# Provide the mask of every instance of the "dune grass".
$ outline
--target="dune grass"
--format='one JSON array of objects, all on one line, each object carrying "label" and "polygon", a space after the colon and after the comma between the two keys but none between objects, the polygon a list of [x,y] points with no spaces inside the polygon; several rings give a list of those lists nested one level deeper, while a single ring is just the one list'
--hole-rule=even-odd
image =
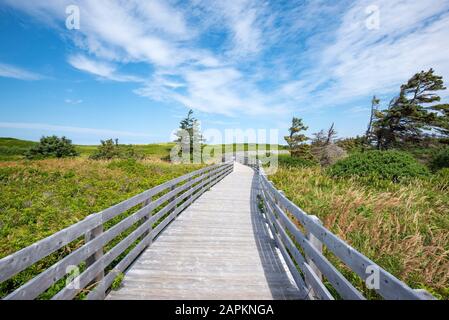
[{"label": "dune grass", "polygon": [[[288,198],[308,213],[318,216],[323,222],[325,226],[365,255],[413,288],[424,288],[440,299],[449,299],[449,183],[446,176],[436,176],[428,178],[414,179],[399,184],[382,180],[329,178],[320,167],[305,167],[285,166],[281,164],[280,169],[269,177],[279,189],[284,190]],[[366,290],[360,279],[356,277],[340,264],[340,268],[348,278],[370,298],[376,298],[375,294]],[[336,262],[336,258],[326,252],[331,261]]]},{"label": "dune grass", "polygon": [[[34,161],[16,161],[0,162],[0,259],[79,221],[88,215],[100,211],[157,185],[202,167],[202,165],[175,165],[159,160],[137,160],[94,161],[82,158],[73,159],[53,159]],[[0,285],[0,297],[4,296],[53,264],[82,244],[82,238],[44,259]],[[63,280],[40,297],[44,299],[50,297],[65,285]],[[116,239],[110,245],[114,244],[121,239]],[[118,221],[111,221],[112,225]]]},{"label": "dune grass", "polygon": [[125,160],[115,161],[93,161],[80,158],[75,159],[53,159],[37,161],[0,162],[0,257],[5,256],[80,220],[89,214],[100,211],[141,192],[176,177],[201,167],[197,165],[175,165],[159,161],[146,160],[142,161]]}]

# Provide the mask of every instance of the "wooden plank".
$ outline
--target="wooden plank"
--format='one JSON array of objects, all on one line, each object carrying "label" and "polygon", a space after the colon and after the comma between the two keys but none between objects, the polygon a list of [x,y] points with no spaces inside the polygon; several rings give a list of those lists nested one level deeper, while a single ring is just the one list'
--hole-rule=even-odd
[{"label": "wooden plank", "polygon": [[[182,215],[170,223],[170,227],[160,234],[156,241],[140,256],[126,272],[121,289],[109,293],[106,299],[161,298],[168,297],[182,299],[186,298],[195,299],[213,298],[218,299],[228,298],[235,299],[241,297],[248,299],[260,298],[267,299],[299,299],[303,297],[289,275],[288,267],[274,246],[262,218],[256,211],[254,173],[250,168],[235,164],[235,171],[230,174],[209,179],[208,183],[200,188],[192,197],[198,197],[194,205],[186,207]],[[214,202],[218,198],[238,201],[225,201],[219,200],[222,205],[221,211],[208,210],[209,204]],[[224,226],[224,233],[209,232],[208,225],[220,228],[220,221]],[[182,210],[187,201],[176,208]],[[95,298],[95,292],[87,298]],[[225,176],[221,183],[217,183]],[[201,210],[196,209],[201,205]],[[159,228],[163,230],[162,224]]]},{"label": "wooden plank", "polygon": [[[103,232],[103,225],[101,225],[97,227],[86,233],[85,239],[85,243],[87,243],[91,241],[100,236]],[[103,246],[101,246],[95,253],[86,259],[86,267],[88,267],[95,263],[96,261],[100,260],[103,255]],[[104,276],[104,270],[102,270],[94,277],[93,281],[97,282],[101,280]]]},{"label": "wooden plank", "polygon": [[283,228],[286,228],[293,236],[299,245],[301,246],[305,253],[309,255],[315,264],[341,296],[345,299],[358,300],[363,300],[365,299],[361,293],[333,266],[326,258],[311,245],[309,241],[287,216],[285,214],[280,207],[276,205],[271,197],[272,195],[267,192],[268,198],[272,207],[280,219]]},{"label": "wooden plank", "polygon": [[51,300],[67,300],[72,299],[86,286],[93,280],[98,272],[101,272],[133,243],[149,229],[151,222],[147,221],[122,240],[114,247],[88,268],[54,296]]},{"label": "wooden plank", "polygon": [[303,279],[296,268],[296,267],[293,261],[289,255],[286,249],[284,244],[281,240],[279,236],[279,235],[275,229],[273,224],[270,218],[268,218],[269,221],[268,225],[280,251],[294,279],[296,284],[304,299],[306,298],[308,294],[305,283]]},{"label": "wooden plank", "polygon": [[222,164],[218,164],[195,171],[179,177],[166,182],[124,201],[114,206],[100,212],[98,213],[102,215],[104,223],[108,221],[120,214],[140,204],[151,197],[156,195],[162,192],[168,188],[172,186],[180,183],[190,178],[201,174],[215,169],[223,165]]},{"label": "wooden plank", "polygon": [[[109,288],[116,277],[120,273],[125,271],[128,267],[138,256],[150,242],[154,240],[160,231],[156,228],[142,241],[122,260],[118,264],[114,269],[110,271],[102,281],[88,294],[87,299],[90,300],[95,300],[102,299],[101,293]],[[192,195],[195,190],[191,190],[181,196],[192,196],[185,202],[193,202],[196,198],[200,196],[201,194]],[[232,172],[233,167],[225,169],[224,173],[219,174],[217,179],[221,179],[225,176]],[[178,209],[180,211],[183,209],[181,205]],[[197,187],[200,188],[199,184]]]},{"label": "wooden plank", "polygon": [[[72,253],[16,290],[4,299],[34,299],[41,293],[50,287],[54,283],[66,275],[67,266],[77,265],[90,254],[99,250],[105,245],[121,233],[130,227],[135,223],[146,216],[151,211],[166,201],[169,196],[162,197],[137,211],[137,212],[121,221],[99,236]],[[176,205],[177,202],[168,205],[162,209],[160,213],[149,220],[152,224],[170,209]],[[177,190],[182,191],[190,185],[184,185]]]},{"label": "wooden plank", "polygon": [[266,198],[264,193],[262,189],[262,196],[267,206],[268,211],[266,215],[275,228],[278,232],[282,241],[290,253],[294,258],[296,262],[302,271],[304,275],[304,282],[312,287],[314,294],[310,297],[317,298],[323,300],[334,300],[334,297],[332,295],[324,285],[321,278],[318,277],[313,269],[311,268],[285,231],[281,224],[277,220],[273,214],[273,210],[266,199]]},{"label": "wooden plank", "polygon": [[0,283],[10,278],[45,257],[68,244],[83,235],[87,230],[92,229],[98,226],[102,223],[101,215],[90,215],[83,220],[46,238],[39,241],[23,249],[0,260]]},{"label": "wooden plank", "polygon": [[204,168],[177,178],[155,187],[131,198],[98,213],[90,215],[81,221],[48,237],[37,242],[15,253],[0,259],[0,283],[5,281],[40,260],[73,241],[82,235],[88,230],[93,229],[106,222],[123,212],[141,203],[153,195],[161,192],[170,186],[181,182],[196,175],[212,170],[221,166],[229,166],[230,162],[225,164],[220,164]]},{"label": "wooden plank", "polygon": [[284,196],[278,193],[265,177],[264,183],[271,194],[279,200],[296,219],[308,230],[314,234],[318,239],[326,245],[328,249],[332,252],[353,271],[365,281],[371,274],[367,272],[367,267],[374,267],[378,269],[380,280],[380,287],[376,292],[386,299],[422,300],[423,296],[418,294],[411,288],[362,254],[346,243],[324,227],[314,221],[302,210]]},{"label": "wooden plank", "polygon": [[[323,246],[322,242],[313,235],[313,233],[308,230],[306,230],[306,237],[309,241],[312,246],[320,253],[322,254],[323,252]],[[313,272],[320,281],[321,283],[322,279],[322,274],[318,267],[314,264],[313,259],[312,259],[307,255],[306,254],[306,259],[307,263],[313,271]],[[310,216],[316,223],[321,224],[322,224],[318,217],[314,216]],[[314,295],[314,291],[312,291],[311,294]],[[308,279],[306,279],[306,283],[308,283]]]},{"label": "wooden plank", "polygon": [[[150,211],[150,206],[146,206],[130,216],[121,221],[97,237],[71,253],[13,292],[6,297],[7,300],[16,299],[33,299],[50,287],[54,283],[66,275],[67,267],[72,266],[76,266],[92,254],[97,251],[135,223],[144,217]],[[150,223],[154,223],[154,219],[149,219]]]}]

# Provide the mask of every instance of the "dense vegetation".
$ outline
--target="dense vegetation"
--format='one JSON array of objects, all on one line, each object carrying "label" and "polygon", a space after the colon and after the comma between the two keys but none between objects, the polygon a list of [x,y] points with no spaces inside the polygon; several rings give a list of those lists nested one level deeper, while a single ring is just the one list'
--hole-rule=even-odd
[{"label": "dense vegetation", "polygon": [[[159,184],[201,167],[197,165],[173,165],[165,162],[148,160],[138,161],[132,159],[107,161],[96,161],[80,158],[73,159],[51,159],[36,161],[0,162],[0,258],[19,250],[64,228],[82,219],[89,214],[100,211]],[[0,297],[46,268],[80,244],[75,242],[65,249],[56,253],[18,275],[11,280],[0,285]]]},{"label": "dense vegetation", "polygon": [[[387,108],[379,110],[380,100],[374,96],[371,107],[371,115],[366,133],[362,136],[341,139],[337,139],[333,124],[327,131],[322,130],[310,138],[305,135],[306,127],[300,118],[294,117],[286,139],[291,151],[291,156],[280,156],[279,161],[279,170],[270,176],[277,188],[283,190],[290,199],[307,212],[317,216],[323,221],[324,225],[364,254],[413,288],[424,288],[440,299],[449,299],[449,104],[439,104],[441,99],[436,92],[447,89],[443,86],[442,77],[435,75],[433,69],[415,74],[408,82],[401,86],[399,95],[391,100]],[[380,298],[373,292],[368,291],[361,280],[329,252],[324,253],[345,275],[354,284],[370,298]]]},{"label": "dense vegetation", "polygon": [[90,157],[90,159],[97,160],[101,160],[124,159],[140,159],[144,158],[143,154],[137,152],[132,145],[119,145],[117,138],[115,142],[111,139],[107,140],[101,140],[101,144],[98,148]]},{"label": "dense vegetation", "polygon": [[433,156],[431,163],[431,166],[433,170],[437,170],[445,168],[449,168],[449,147],[441,150]]},{"label": "dense vegetation", "polygon": [[421,164],[408,153],[396,151],[380,151],[375,150],[362,153],[355,153],[344,159],[339,161],[331,167],[330,167],[328,171],[331,176],[338,177],[370,177],[389,180],[397,182],[404,178],[412,177],[416,177],[428,175],[428,171],[426,167]]},{"label": "dense vegetation", "polygon": [[[281,166],[279,170],[270,177],[279,189],[284,190],[288,198],[310,214],[316,215],[323,221],[324,225],[365,255],[414,288],[425,288],[440,298],[449,299],[449,259],[448,255],[449,241],[449,174],[442,176],[415,178],[406,182],[398,183],[383,179],[371,180],[360,178],[331,178],[320,166],[306,167]],[[359,288],[364,288],[362,282],[354,277],[345,267],[340,266]],[[335,256],[328,254],[329,258],[336,263]]]},{"label": "dense vegetation", "polygon": [[0,161],[7,160],[17,160],[23,158],[24,155],[29,149],[37,144],[37,142],[22,140],[11,138],[0,138]]},{"label": "dense vegetation", "polygon": [[33,146],[25,152],[25,158],[29,159],[61,158],[74,157],[79,155],[71,141],[65,137],[60,138],[56,136],[50,136],[46,137],[42,137],[39,143]]}]

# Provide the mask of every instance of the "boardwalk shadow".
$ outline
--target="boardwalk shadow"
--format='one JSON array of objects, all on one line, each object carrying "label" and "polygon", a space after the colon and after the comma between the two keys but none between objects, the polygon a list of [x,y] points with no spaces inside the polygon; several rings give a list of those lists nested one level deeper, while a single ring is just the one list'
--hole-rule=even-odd
[{"label": "boardwalk shadow", "polygon": [[288,275],[280,257],[279,256],[274,241],[270,236],[267,225],[266,225],[263,217],[259,210],[258,203],[258,178],[257,173],[253,176],[251,187],[251,195],[250,199],[251,203],[251,218],[255,241],[256,241],[258,251],[268,285],[274,299],[278,300],[291,299],[301,299],[299,291]]}]

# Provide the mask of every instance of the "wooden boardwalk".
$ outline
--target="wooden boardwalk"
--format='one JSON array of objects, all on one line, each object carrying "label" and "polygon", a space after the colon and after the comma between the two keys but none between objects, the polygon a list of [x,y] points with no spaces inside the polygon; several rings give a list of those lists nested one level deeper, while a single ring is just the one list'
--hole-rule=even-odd
[{"label": "wooden boardwalk", "polygon": [[209,299],[217,300],[228,299],[259,299],[263,300],[278,299],[298,299],[302,298],[280,254],[268,232],[267,226],[258,212],[256,199],[257,191],[257,177],[250,167],[235,163],[234,171],[211,189],[200,197],[177,218],[133,264],[126,273],[120,289],[109,293],[106,299],[118,300],[127,299]]}]

